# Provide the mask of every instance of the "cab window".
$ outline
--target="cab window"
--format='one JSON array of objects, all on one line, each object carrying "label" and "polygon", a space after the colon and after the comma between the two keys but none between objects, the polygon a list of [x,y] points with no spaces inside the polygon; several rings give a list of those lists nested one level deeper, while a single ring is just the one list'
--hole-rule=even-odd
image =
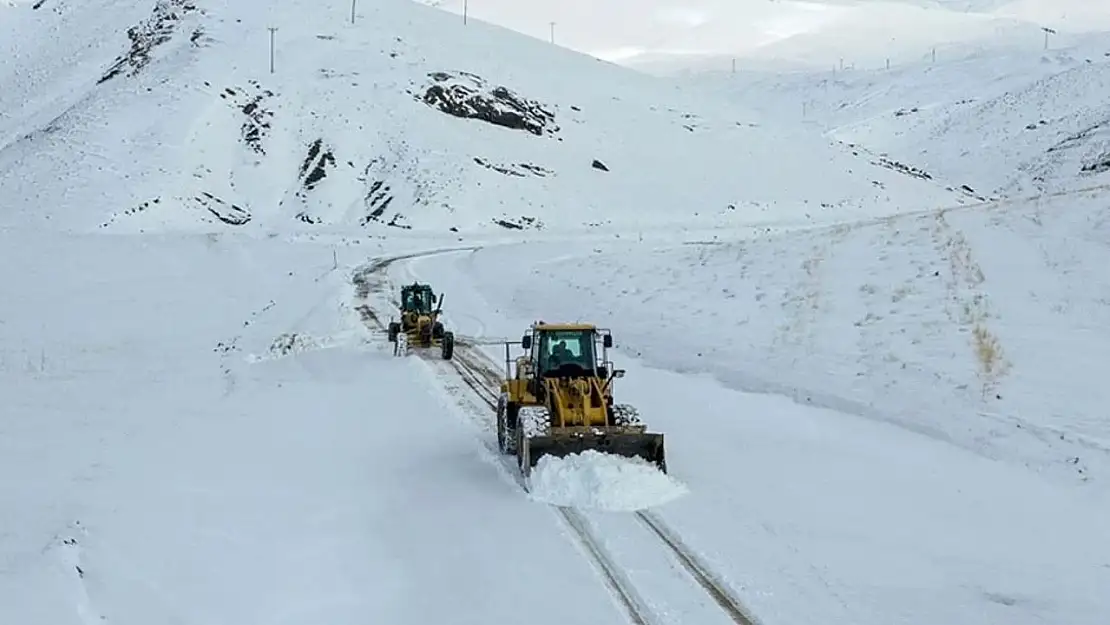
[{"label": "cab window", "polygon": [[572,331],[556,331],[544,333],[539,345],[540,365],[542,370],[559,367],[563,364],[571,362],[587,369],[592,369],[595,363],[593,352],[593,337],[589,331],[574,330]]}]

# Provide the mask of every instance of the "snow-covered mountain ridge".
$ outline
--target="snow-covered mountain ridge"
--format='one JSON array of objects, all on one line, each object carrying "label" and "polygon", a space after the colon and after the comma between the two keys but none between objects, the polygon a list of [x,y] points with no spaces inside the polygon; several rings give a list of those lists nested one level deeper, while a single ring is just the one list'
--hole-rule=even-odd
[{"label": "snow-covered mountain ridge", "polygon": [[1042,193],[1053,193],[1110,183],[1110,115],[1105,104],[1110,82],[1110,34],[1089,34],[1071,46],[1048,50],[1019,50],[1004,45],[966,58],[930,60],[884,69],[780,73],[746,72],[708,74],[690,78],[690,83],[763,115],[773,115],[782,122],[787,118],[862,151],[902,164],[911,173],[959,187],[966,185],[982,198],[1015,198]]},{"label": "snow-covered mountain ridge", "polygon": [[[295,3],[261,12],[249,4],[175,0],[144,2],[54,0],[38,11],[23,6],[2,37],[18,50],[0,72],[0,107],[15,112],[0,125],[0,184],[6,190],[4,224],[52,222],[68,229],[124,232],[222,229],[319,231],[339,228],[379,234],[414,228],[439,232],[534,228],[586,228],[606,225],[692,226],[734,222],[837,219],[962,202],[961,194],[899,175],[818,137],[775,126],[675,90],[663,82],[478,22],[464,26],[448,14],[401,0],[360,6],[352,25],[347,2]],[[268,73],[269,27],[274,27],[274,74]]]}]

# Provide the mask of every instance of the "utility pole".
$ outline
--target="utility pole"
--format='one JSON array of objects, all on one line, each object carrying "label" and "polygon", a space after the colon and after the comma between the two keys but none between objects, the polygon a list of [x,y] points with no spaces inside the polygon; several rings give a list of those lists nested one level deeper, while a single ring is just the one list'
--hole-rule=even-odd
[{"label": "utility pole", "polygon": [[267,27],[270,32],[270,73],[273,74],[274,72],[274,57],[275,33],[278,27]]},{"label": "utility pole", "polygon": [[734,75],[736,72],[736,60],[734,57],[731,61],[731,71]]},{"label": "utility pole", "polygon": [[1047,50],[1049,43],[1049,35],[1058,32],[1051,28],[1045,27],[1041,27],[1045,34],[1044,37],[1044,49]]},{"label": "utility pole", "polygon": [[352,0],[351,5],[351,15],[350,13],[351,24],[355,24],[356,14],[356,4],[357,0]]},{"label": "utility pole", "polygon": [[556,22],[551,20],[550,25],[550,40],[552,44],[555,44],[555,26]]},{"label": "utility pole", "polygon": [[935,46],[932,50],[931,54],[932,62],[935,63],[936,61],[936,49]]},{"label": "utility pole", "polygon": [[463,22],[465,26],[467,24],[468,12],[468,0],[464,0]]}]

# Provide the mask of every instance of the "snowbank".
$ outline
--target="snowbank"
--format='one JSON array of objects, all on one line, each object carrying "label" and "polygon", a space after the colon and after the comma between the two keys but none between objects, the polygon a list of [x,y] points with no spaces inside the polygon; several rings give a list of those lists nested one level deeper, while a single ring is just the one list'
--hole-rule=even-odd
[{"label": "snowbank", "polygon": [[658,506],[678,498],[689,492],[687,486],[670,476],[661,472],[652,464],[640,458],[629,458],[588,450],[580,454],[576,453],[564,457],[546,456],[539,459],[531,474],[529,495],[532,499],[555,505],[612,510],[630,511]]}]

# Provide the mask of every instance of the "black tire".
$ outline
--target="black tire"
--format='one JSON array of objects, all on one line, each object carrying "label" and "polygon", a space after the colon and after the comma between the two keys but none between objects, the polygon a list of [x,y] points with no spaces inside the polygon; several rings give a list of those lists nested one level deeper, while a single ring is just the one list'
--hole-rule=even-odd
[{"label": "black tire", "polygon": [[444,360],[449,360],[453,357],[454,343],[454,337],[453,332],[448,331],[444,333],[441,346],[441,355]]},{"label": "black tire", "polygon": [[442,323],[438,321],[436,321],[433,326],[432,335],[434,339],[442,339],[444,335],[444,327]]},{"label": "black tire", "polygon": [[524,458],[525,443],[524,438],[524,428],[518,427],[516,433],[517,444],[514,452],[516,456],[518,467],[522,474],[527,475],[529,472],[529,461]]},{"label": "black tire", "polygon": [[516,455],[516,431],[510,422],[515,420],[515,416],[517,405],[513,403],[508,402],[506,397],[502,396],[499,400],[497,412],[497,429],[498,445],[501,453],[508,455]]},{"label": "black tire", "polygon": [[400,331],[400,324],[396,322],[391,322],[388,326],[388,340],[390,343],[394,343],[397,341],[397,337]]}]

